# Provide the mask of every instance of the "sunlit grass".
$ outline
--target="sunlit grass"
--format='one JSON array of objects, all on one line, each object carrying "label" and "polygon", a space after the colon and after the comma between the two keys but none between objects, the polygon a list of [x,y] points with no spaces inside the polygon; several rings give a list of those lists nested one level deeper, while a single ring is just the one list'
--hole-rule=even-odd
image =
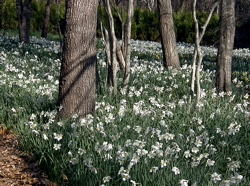
[{"label": "sunlit grass", "polygon": [[[250,181],[249,175],[250,153],[249,96],[243,90],[249,86],[249,75],[250,53],[248,49],[234,51],[233,64],[233,92],[217,94],[214,88],[216,49],[211,47],[202,47],[205,57],[201,74],[202,92],[200,103],[188,103],[189,86],[193,45],[182,43],[177,45],[182,65],[181,71],[163,69],[161,64],[162,56],[159,43],[136,41],[132,41],[133,53],[131,75],[131,82],[127,90],[121,89],[116,97],[110,96],[102,86],[102,93],[97,95],[95,116],[89,115],[85,118],[78,118],[76,114],[66,121],[60,121],[56,119],[57,109],[55,105],[58,91],[58,82],[60,62],[60,48],[58,43],[32,37],[30,45],[19,44],[16,36],[0,36],[0,120],[14,129],[20,134],[20,142],[23,148],[34,156],[53,179],[59,182],[62,181],[62,177],[67,177],[70,185],[205,185],[248,185]],[[102,85],[105,78],[105,65],[104,52],[99,42],[98,59],[98,70],[100,74]],[[118,81],[122,84],[121,75]]]}]

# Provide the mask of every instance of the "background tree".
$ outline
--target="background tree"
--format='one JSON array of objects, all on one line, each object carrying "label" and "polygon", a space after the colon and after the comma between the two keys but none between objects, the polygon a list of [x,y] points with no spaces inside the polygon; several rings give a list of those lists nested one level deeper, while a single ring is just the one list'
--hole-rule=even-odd
[{"label": "background tree", "polygon": [[61,1],[62,0],[55,0],[56,4],[56,22],[59,36],[60,46],[61,52],[63,49],[62,50],[63,45],[62,43],[63,43],[62,39],[63,40],[62,36],[62,32],[60,24],[59,13],[59,5]]},{"label": "background tree", "polygon": [[0,0],[0,31],[2,28],[2,8],[3,2],[4,1]]},{"label": "background tree", "polygon": [[18,20],[19,38],[19,42],[29,43],[29,39],[30,21],[30,9],[31,1],[33,0],[24,0],[24,2],[21,0],[16,0],[16,11]]},{"label": "background tree", "polygon": [[[117,92],[117,62],[119,62],[120,68],[123,74],[123,84],[125,88],[129,82],[130,76],[130,63],[131,45],[130,47],[131,33],[132,19],[134,11],[134,0],[130,0],[126,3],[122,4],[121,10],[119,10],[118,6],[120,2],[114,2],[110,0],[103,0],[103,5],[105,10],[107,22],[106,20],[106,27],[101,23],[100,23],[103,37],[105,42],[105,47],[107,67],[107,76],[106,78],[107,86],[112,93],[116,94]],[[120,44],[117,39],[115,31],[115,24],[113,15],[112,10],[115,12],[121,22],[122,28],[121,30],[122,34],[122,43]],[[123,10],[126,4],[127,8],[127,12]]]},{"label": "background tree", "polygon": [[61,107],[59,114],[60,117],[67,117],[73,114],[78,114],[78,116],[82,117],[89,113],[93,113],[95,108],[95,95],[96,73],[96,37],[97,15],[98,0],[68,0],[66,3],[66,26],[65,30],[62,61],[60,74],[58,103]]},{"label": "background tree", "polygon": [[115,33],[114,20],[112,13],[110,4],[110,0],[105,0],[103,1],[105,10],[107,17],[107,32],[105,33],[106,35],[106,46],[107,66],[107,83],[112,93],[116,94],[117,92],[117,58],[116,51],[117,51],[116,47],[118,43],[117,40]]},{"label": "background tree", "polygon": [[125,60],[125,70],[123,82],[123,83],[126,88],[129,82],[130,76],[130,69],[131,51],[131,33],[132,21],[134,10],[134,0],[128,0],[127,11],[128,15],[127,16],[127,20],[125,26],[124,31],[123,46],[123,53]]},{"label": "background tree", "polygon": [[[200,44],[205,33],[207,27],[209,23],[213,13],[215,9],[219,4],[219,1],[215,2],[211,8],[210,12],[204,24],[201,28],[201,33],[199,23],[197,19],[196,10],[197,0],[194,0],[193,3],[193,12],[192,10],[193,15],[193,19],[195,26],[195,45],[192,62],[192,74],[191,78],[190,95],[190,103],[193,98],[194,94],[195,84],[196,82],[196,97],[197,103],[200,99],[201,90],[200,85],[200,75],[201,65],[203,58],[203,53],[202,55]],[[198,56],[198,60],[197,58]]]},{"label": "background tree", "polygon": [[172,10],[171,0],[157,0],[157,4],[159,16],[160,30],[162,47],[163,55],[163,63],[166,68],[171,67],[176,68],[180,68],[180,64],[176,43],[176,39],[174,29],[173,17]]},{"label": "background tree", "polygon": [[51,5],[53,0],[47,0],[47,5],[46,3],[44,18],[42,32],[41,37],[46,38],[47,38],[48,29],[50,17],[50,13]]},{"label": "background tree", "polygon": [[221,0],[220,7],[220,38],[217,57],[216,81],[216,87],[219,93],[220,92],[227,92],[231,91],[231,71],[232,51],[234,46],[235,26],[235,0]]}]

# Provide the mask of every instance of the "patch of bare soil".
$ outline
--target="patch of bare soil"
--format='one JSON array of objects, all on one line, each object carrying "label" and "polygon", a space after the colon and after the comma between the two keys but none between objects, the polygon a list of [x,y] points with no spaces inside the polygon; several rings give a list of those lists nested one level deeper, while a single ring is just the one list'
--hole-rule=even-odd
[{"label": "patch of bare soil", "polygon": [[57,184],[49,181],[47,176],[43,173],[36,162],[27,154],[22,151],[19,147],[16,135],[5,127],[4,125],[0,125],[0,186],[18,186],[22,185],[29,186],[57,186]]}]

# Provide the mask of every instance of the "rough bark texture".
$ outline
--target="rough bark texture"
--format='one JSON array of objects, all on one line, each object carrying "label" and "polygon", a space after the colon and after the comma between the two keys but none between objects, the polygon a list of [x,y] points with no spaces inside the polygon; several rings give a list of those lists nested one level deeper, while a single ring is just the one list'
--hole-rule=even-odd
[{"label": "rough bark texture", "polygon": [[53,0],[47,0],[47,3],[45,8],[45,12],[43,25],[41,37],[46,38],[47,38],[48,27],[49,25],[50,16],[50,12],[52,1]]},{"label": "rough bark texture", "polygon": [[65,118],[77,113],[79,117],[84,117],[86,114],[93,113],[95,108],[96,61],[96,37],[97,15],[98,0],[68,0],[66,3],[66,27],[64,37],[63,53],[60,77],[59,86],[59,99],[58,97],[59,105],[62,107],[59,113],[59,116]]},{"label": "rough bark texture", "polygon": [[33,0],[24,0],[24,2],[21,0],[16,0],[16,11],[18,20],[19,38],[19,42],[29,43],[29,39],[30,21],[30,9],[31,1]]},{"label": "rough bark texture", "polygon": [[160,27],[161,39],[163,54],[163,63],[166,68],[172,67],[173,68],[180,68],[179,56],[178,55],[176,43],[176,39],[174,29],[173,17],[172,12],[171,0],[157,0],[157,4],[159,16]]},{"label": "rough bark texture", "polygon": [[222,92],[222,91],[226,92],[231,91],[231,68],[232,52],[234,44],[235,28],[235,0],[221,0],[220,9],[221,7],[220,13],[221,11],[220,20],[220,41],[218,50],[217,61],[216,81],[216,85],[217,91]]}]

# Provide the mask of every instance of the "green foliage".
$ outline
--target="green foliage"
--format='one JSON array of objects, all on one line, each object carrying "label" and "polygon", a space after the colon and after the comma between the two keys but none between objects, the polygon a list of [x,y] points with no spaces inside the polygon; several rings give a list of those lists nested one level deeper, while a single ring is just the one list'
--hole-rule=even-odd
[{"label": "green foliage", "polygon": [[[157,11],[151,11],[147,9],[136,8],[134,12],[134,16],[132,22],[132,39],[157,41],[160,41],[158,13]],[[190,11],[179,10],[178,12],[174,13],[174,22],[177,41],[179,42],[194,43],[194,24],[192,18],[192,12]],[[46,1],[32,1],[31,8],[31,20],[30,25],[31,31],[41,31],[42,27],[45,9]],[[11,0],[4,1],[2,12],[3,12],[3,26],[4,30],[17,29],[17,23],[15,6],[15,2]],[[57,14],[57,10],[55,2],[52,3],[50,17],[49,32],[54,33],[58,32],[57,25],[57,18],[59,21],[60,27],[63,33],[65,25],[65,20],[64,16],[65,12],[65,5],[63,0],[59,5],[58,16]],[[218,14],[214,14],[208,26],[204,37],[201,44],[211,45],[218,42],[219,18]],[[112,10],[113,15],[115,24],[115,31],[117,38],[122,38],[122,24],[116,12]],[[105,16],[105,11],[103,6],[99,6],[98,11],[102,21],[105,26],[107,26],[107,20]],[[197,17],[200,22],[200,25],[204,24],[205,21],[208,14],[205,12],[197,12]],[[126,18],[126,12],[124,11],[121,13],[124,18]],[[100,38],[101,34],[99,29],[96,33]]]},{"label": "green foliage", "polygon": [[53,33],[58,33],[57,19],[58,21],[59,19],[59,23],[61,31],[64,32],[65,26],[65,1],[61,1],[59,5],[58,6],[59,11],[58,9],[57,11],[57,5],[54,3],[52,3],[50,15],[50,18],[49,31]]},{"label": "green foliage", "polygon": [[1,9],[0,11],[2,11],[2,18],[1,17],[2,21],[2,26],[4,30],[13,29],[17,29],[18,23],[17,25],[16,9],[16,5],[15,1],[11,0],[5,0],[4,2],[3,0],[2,10]]},{"label": "green foliage", "polygon": [[44,8],[46,4],[46,1],[38,2],[40,1],[32,1],[31,6],[30,24],[30,30],[33,31],[37,31],[41,30],[41,29],[43,25],[44,14],[45,8]]},{"label": "green foliage", "polygon": [[158,27],[159,29],[158,19],[158,15],[156,11],[149,11],[148,9],[144,9],[138,8],[136,9],[135,10],[133,20],[134,20],[134,24],[132,28],[136,28],[136,34],[131,34],[136,36],[137,37],[132,39],[145,40],[151,40],[155,41],[159,40],[159,34]]},{"label": "green foliage", "polygon": [[[177,39],[177,41],[189,43],[194,43],[195,35],[195,29],[191,11],[189,11],[179,10],[178,12],[174,13],[174,22]],[[208,25],[204,36],[202,40],[201,44],[210,45],[212,45],[218,42],[219,22],[219,15],[215,14],[213,14]],[[197,12],[197,19],[199,23],[200,29],[201,32],[201,26],[203,26],[207,19],[208,15],[208,13],[204,12]]]},{"label": "green foliage", "polygon": [[177,41],[180,41],[189,43],[193,43],[195,34],[194,31],[194,24],[192,18],[192,13],[191,11],[187,11],[181,10],[176,13],[175,12],[173,17],[174,19],[174,24],[176,33],[176,37]]},{"label": "green foliage", "polygon": [[[16,6],[15,1],[11,0],[5,0],[3,4],[2,12],[3,18],[2,16],[2,21],[3,29],[6,30],[13,30],[17,29],[18,23],[17,24],[16,10]],[[30,26],[30,30],[33,31],[41,31],[43,23],[46,1],[32,1],[31,6]],[[51,8],[50,19],[49,32],[55,33],[58,32],[57,25],[57,16],[56,5],[54,1],[53,2]],[[63,30],[65,22],[64,20],[65,6],[64,1],[61,1],[59,5],[59,11],[58,9],[59,14],[58,16],[60,23],[61,29]]]},{"label": "green foliage", "polygon": [[[205,34],[201,43],[201,44],[206,45],[211,45],[218,44],[219,38],[219,15],[214,13],[211,18],[206,30]],[[206,22],[208,15],[209,14],[203,11],[204,12],[197,12],[197,18],[199,21],[200,30],[201,30],[201,26]]]}]

